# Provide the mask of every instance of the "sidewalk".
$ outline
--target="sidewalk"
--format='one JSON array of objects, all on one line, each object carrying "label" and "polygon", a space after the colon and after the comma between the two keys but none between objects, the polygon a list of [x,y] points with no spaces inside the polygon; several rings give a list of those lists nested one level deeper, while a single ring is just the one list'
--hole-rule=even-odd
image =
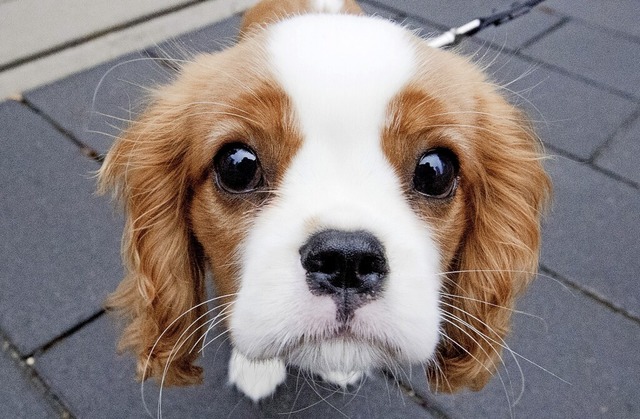
[{"label": "sidewalk", "polygon": [[[497,29],[486,30],[459,48],[488,66],[493,78],[514,92],[513,100],[528,109],[552,158],[546,165],[554,180],[555,204],[545,223],[540,275],[517,307],[513,334],[507,340],[515,355],[504,352],[504,366],[484,390],[451,396],[430,394],[418,369],[399,383],[383,375],[369,378],[357,392],[337,393],[294,372],[273,397],[255,406],[226,384],[228,344],[212,345],[202,360],[206,378],[203,386],[165,389],[161,394],[163,418],[322,418],[333,417],[370,418],[640,418],[640,105],[640,32],[636,21],[640,14],[636,0],[574,0],[548,0],[530,14]],[[0,416],[11,418],[142,418],[146,416],[139,383],[135,383],[132,358],[115,354],[117,335],[113,320],[103,312],[102,303],[123,276],[119,254],[122,220],[107,198],[95,196],[95,172],[99,167],[97,156],[106,152],[125,121],[139,110],[147,87],[170,80],[176,70],[164,57],[220,49],[234,41],[240,17],[236,15],[159,45],[135,52],[21,93],[20,100],[0,100],[0,387]],[[512,4],[512,0],[467,1],[471,8],[460,11],[459,3],[431,0],[367,0],[364,9],[423,30],[423,34],[439,31]],[[158,385],[145,382],[144,401],[155,418],[160,397]]]}]

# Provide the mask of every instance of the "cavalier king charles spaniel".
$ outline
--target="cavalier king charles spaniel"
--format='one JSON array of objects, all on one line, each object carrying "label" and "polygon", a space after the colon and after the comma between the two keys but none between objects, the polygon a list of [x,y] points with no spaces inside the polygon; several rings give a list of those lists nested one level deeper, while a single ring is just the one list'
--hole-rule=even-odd
[{"label": "cavalier king charles spaniel", "polygon": [[[550,192],[550,182],[542,166],[542,148],[528,121],[468,59],[435,48],[406,28],[381,18],[364,16],[354,0],[264,0],[246,13],[237,44],[221,52],[199,56],[183,66],[176,80],[156,90],[146,111],[116,140],[100,171],[101,190],[112,190],[123,204],[127,216],[122,249],[128,274],[107,303],[122,315],[127,325],[120,345],[136,354],[139,376],[161,378],[164,384],[188,384],[200,381],[202,369],[194,364],[207,331],[220,322],[233,347],[228,380],[253,401],[269,396],[284,381],[288,364],[342,386],[357,382],[366,372],[394,365],[421,365],[434,389],[449,392],[465,387],[479,390],[496,370],[515,300],[537,269],[540,235],[540,216]],[[217,297],[207,302],[205,280],[210,271]]]}]

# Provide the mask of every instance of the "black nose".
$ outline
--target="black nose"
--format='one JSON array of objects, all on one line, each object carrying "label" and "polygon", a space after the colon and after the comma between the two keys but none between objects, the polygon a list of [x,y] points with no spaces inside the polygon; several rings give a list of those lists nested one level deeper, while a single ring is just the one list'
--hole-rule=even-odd
[{"label": "black nose", "polygon": [[362,295],[373,297],[381,289],[383,281],[388,272],[388,268],[383,246],[375,236],[365,231],[350,232],[335,230],[327,230],[314,234],[300,249],[302,265],[307,272],[307,280],[310,290],[315,294],[322,294],[339,295],[342,301],[348,304],[362,300]]}]

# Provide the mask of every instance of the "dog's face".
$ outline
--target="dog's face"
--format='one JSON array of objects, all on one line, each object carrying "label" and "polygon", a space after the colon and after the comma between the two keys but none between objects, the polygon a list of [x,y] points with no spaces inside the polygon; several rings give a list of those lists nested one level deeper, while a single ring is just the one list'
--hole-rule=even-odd
[{"label": "dog's face", "polygon": [[129,274],[111,301],[131,319],[123,343],[137,351],[141,375],[161,375],[170,357],[167,382],[187,383],[199,375],[191,348],[205,331],[204,274],[207,265],[212,272],[226,329],[237,352],[252,360],[280,359],[316,372],[365,370],[397,363],[424,364],[442,390],[481,386],[495,369],[514,298],[536,269],[539,237],[539,214],[550,187],[540,163],[539,148],[526,122],[467,60],[432,48],[405,29],[381,19],[341,15],[304,15],[273,24],[222,53],[200,57],[185,67],[176,83],[160,89],[146,113],[120,138],[108,156],[101,175],[105,184],[115,186],[127,209],[125,244]]}]

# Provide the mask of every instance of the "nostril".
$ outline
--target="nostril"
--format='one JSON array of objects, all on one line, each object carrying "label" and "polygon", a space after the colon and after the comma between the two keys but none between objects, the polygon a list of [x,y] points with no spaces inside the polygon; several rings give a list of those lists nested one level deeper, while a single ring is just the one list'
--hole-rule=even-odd
[{"label": "nostril", "polygon": [[342,269],[343,271],[344,260],[343,256],[337,252],[322,252],[309,257],[305,266],[303,265],[307,271],[312,273],[315,272],[330,275],[337,275]]},{"label": "nostril", "polygon": [[356,273],[360,276],[365,276],[375,274],[379,274],[381,275],[386,273],[386,264],[384,260],[380,260],[377,256],[369,255],[364,255],[360,260],[357,267]]}]

